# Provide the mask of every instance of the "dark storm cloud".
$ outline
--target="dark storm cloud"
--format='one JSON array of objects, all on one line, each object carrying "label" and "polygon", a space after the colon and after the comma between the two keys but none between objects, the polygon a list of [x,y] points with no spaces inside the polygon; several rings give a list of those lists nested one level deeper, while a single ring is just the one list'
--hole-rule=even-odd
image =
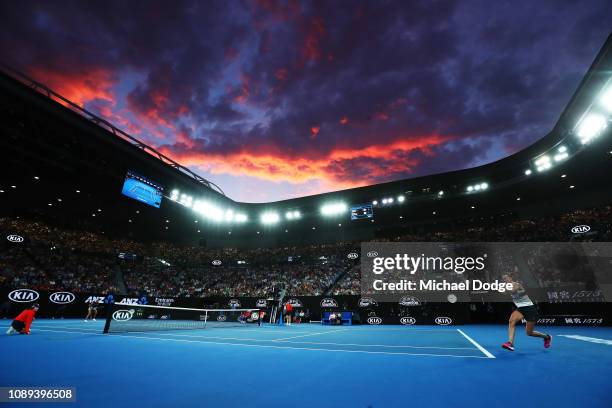
[{"label": "dark storm cloud", "polygon": [[263,179],[296,183],[317,179],[330,188],[388,180],[472,166],[507,155],[532,143],[551,129],[610,30],[610,2],[498,2],[494,6],[484,1],[258,1],[100,2],[5,2],[1,6],[3,29],[0,33],[0,48],[4,60],[56,88],[69,97],[112,118],[122,127],[144,136],[178,160],[216,174],[249,175]]}]

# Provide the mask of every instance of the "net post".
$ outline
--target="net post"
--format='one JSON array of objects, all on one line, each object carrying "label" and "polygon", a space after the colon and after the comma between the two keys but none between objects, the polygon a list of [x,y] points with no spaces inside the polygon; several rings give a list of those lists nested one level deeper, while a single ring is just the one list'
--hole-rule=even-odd
[{"label": "net post", "polygon": [[106,318],[104,327],[103,331],[104,335],[109,333],[110,325],[112,319],[113,309],[114,304],[108,304],[106,308]]},{"label": "net post", "polygon": [[208,310],[205,310],[205,315],[204,328],[206,328],[208,319]]}]

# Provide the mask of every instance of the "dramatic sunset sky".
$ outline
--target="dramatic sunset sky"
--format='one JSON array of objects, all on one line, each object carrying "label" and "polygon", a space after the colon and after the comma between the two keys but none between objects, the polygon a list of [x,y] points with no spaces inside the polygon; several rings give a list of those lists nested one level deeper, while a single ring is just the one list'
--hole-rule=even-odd
[{"label": "dramatic sunset sky", "polygon": [[0,49],[2,61],[21,70],[221,186],[232,199],[251,202],[271,201],[474,166],[505,157],[544,136],[552,127],[612,29],[612,1],[582,1],[323,1],[309,2],[287,1],[30,1],[3,1],[0,6]]}]

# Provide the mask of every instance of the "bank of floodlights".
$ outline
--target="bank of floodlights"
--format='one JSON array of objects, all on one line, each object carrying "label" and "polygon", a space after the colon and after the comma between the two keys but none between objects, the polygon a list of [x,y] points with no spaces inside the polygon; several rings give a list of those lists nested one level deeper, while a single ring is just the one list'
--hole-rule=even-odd
[{"label": "bank of floodlights", "polygon": [[299,212],[301,211],[294,210],[286,212],[285,217],[288,220],[294,220],[302,218],[301,217],[301,213]]},{"label": "bank of floodlights", "polygon": [[269,212],[265,212],[260,215],[260,220],[262,224],[267,225],[272,225],[277,223],[280,221],[280,217],[278,213],[271,211],[267,211]]},{"label": "bank of floodlights", "polygon": [[469,193],[481,192],[487,190],[489,187],[488,183],[484,182],[476,184],[466,186],[466,191]]},{"label": "bank of floodlights", "polygon": [[346,203],[341,202],[337,202],[335,203],[329,203],[322,206],[320,210],[322,215],[327,216],[332,216],[339,215],[345,213],[348,209],[348,207]]}]

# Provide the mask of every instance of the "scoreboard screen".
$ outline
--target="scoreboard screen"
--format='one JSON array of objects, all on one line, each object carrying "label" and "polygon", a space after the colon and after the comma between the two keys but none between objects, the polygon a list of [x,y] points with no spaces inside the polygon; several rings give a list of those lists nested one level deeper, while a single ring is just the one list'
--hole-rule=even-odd
[{"label": "scoreboard screen", "polygon": [[366,219],[374,218],[373,217],[373,208],[371,204],[361,204],[363,205],[354,206],[350,208],[351,214],[351,220]]},{"label": "scoreboard screen", "polygon": [[163,191],[163,187],[149,180],[130,171],[126,175],[122,191],[124,195],[152,206],[158,208],[160,207]]}]

